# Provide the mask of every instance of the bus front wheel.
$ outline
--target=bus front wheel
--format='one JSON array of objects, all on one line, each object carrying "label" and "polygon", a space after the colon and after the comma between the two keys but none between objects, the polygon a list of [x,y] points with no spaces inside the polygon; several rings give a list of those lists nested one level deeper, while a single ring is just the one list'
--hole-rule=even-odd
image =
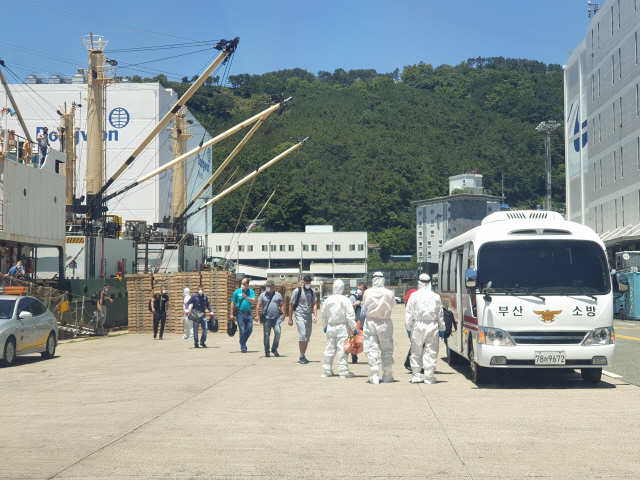
[{"label": "bus front wheel", "polygon": [[488,374],[487,368],[479,365],[475,362],[472,339],[469,343],[469,358],[471,369],[471,374],[473,383],[477,385],[481,384],[486,383]]},{"label": "bus front wheel", "polygon": [[583,379],[586,383],[595,384],[600,382],[602,374],[602,368],[586,368],[581,370],[581,374]]}]

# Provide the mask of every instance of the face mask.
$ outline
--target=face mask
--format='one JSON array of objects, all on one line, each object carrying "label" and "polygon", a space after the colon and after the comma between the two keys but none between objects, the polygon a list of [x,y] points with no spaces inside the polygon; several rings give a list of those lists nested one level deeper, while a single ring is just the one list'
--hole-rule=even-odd
[{"label": "face mask", "polygon": [[309,284],[305,284],[305,289],[310,289],[311,285]]},{"label": "face mask", "polygon": [[247,286],[243,284],[242,283],[241,288],[243,291],[247,289]]},{"label": "face mask", "polygon": [[270,287],[267,286],[265,290],[267,291],[265,292],[270,292]]},{"label": "face mask", "polygon": [[164,295],[166,292],[166,290],[163,289],[162,292]]},{"label": "face mask", "polygon": [[360,295],[362,294],[362,290],[361,289],[357,289],[357,294]]},{"label": "face mask", "polygon": [[198,290],[198,294],[201,295],[203,295],[203,290]]}]

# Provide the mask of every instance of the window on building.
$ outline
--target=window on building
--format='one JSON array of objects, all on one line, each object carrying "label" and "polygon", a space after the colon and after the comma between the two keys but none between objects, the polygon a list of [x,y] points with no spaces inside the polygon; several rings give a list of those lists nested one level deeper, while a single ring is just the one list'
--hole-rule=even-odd
[{"label": "window on building", "polygon": [[600,48],[600,34],[599,23],[598,21],[597,28],[597,49],[599,52]]},{"label": "window on building", "polygon": [[598,97],[600,97],[601,93],[600,84],[601,86],[600,77],[600,69],[598,69],[598,78],[597,82],[598,92]]},{"label": "window on building", "polygon": [[618,29],[620,29],[621,25],[621,19],[620,4],[620,0],[617,0],[618,14]]},{"label": "window on building", "polygon": [[635,63],[637,66],[638,62],[638,36],[637,31],[634,36],[635,38]]},{"label": "window on building", "polygon": [[431,223],[431,225],[434,225],[434,221],[435,222],[432,218]]},{"label": "window on building", "polygon": [[614,20],[613,5],[611,8],[611,36],[613,36],[614,30]]},{"label": "window on building", "polygon": [[640,115],[640,106],[639,99],[640,101],[639,94],[639,84],[636,84],[636,116],[639,117]]},{"label": "window on building", "polygon": [[599,142],[601,142],[602,137],[601,132],[602,134],[602,130],[601,115],[599,112],[598,118],[599,136]]},{"label": "window on building", "polygon": [[285,250],[285,245],[280,245],[279,247],[279,251],[282,252],[286,251]]},{"label": "window on building", "polygon": [[623,126],[623,110],[622,97],[619,97],[619,111],[620,121],[619,125],[621,129]]},{"label": "window on building", "polygon": [[603,219],[603,207],[601,204],[600,208],[601,228],[601,232],[604,232]]},{"label": "window on building", "polygon": [[262,249],[263,253],[264,251],[268,251],[268,245],[262,245]]},{"label": "window on building", "polygon": [[364,244],[359,244],[358,247],[358,251],[364,251]]},{"label": "window on building", "polygon": [[613,130],[614,134],[616,130],[616,123],[617,125],[616,118],[616,105],[615,101],[612,105],[613,117]]},{"label": "window on building", "polygon": [[294,245],[288,245],[288,250],[289,252],[293,252],[294,250]]},{"label": "window on building", "polygon": [[422,242],[418,242],[418,246],[421,247],[422,247]]},{"label": "window on building", "polygon": [[599,163],[600,181],[600,188],[602,188],[602,159],[599,159]]},{"label": "window on building", "polygon": [[637,149],[637,160],[638,168],[640,171],[640,137],[637,137],[636,143]]},{"label": "window on building", "polygon": [[222,247],[221,245],[217,245],[216,248],[216,252],[220,252],[222,251]]},{"label": "window on building", "polygon": [[317,245],[311,245],[311,250],[313,251],[317,251]]},{"label": "window on building", "polygon": [[614,55],[611,55],[612,76],[612,84],[615,84],[615,59]]},{"label": "window on building", "polygon": [[595,99],[595,75],[592,75],[592,83],[591,81],[592,87],[592,103]]},{"label": "window on building", "polygon": [[442,240],[439,240],[439,246],[442,246],[443,242]]},{"label": "window on building", "polygon": [[248,245],[247,247],[247,251],[249,252],[253,252],[253,245]]},{"label": "window on building", "polygon": [[273,252],[277,251],[277,246],[275,245],[271,245],[271,251]]},{"label": "window on building", "polygon": [[613,164],[614,182],[617,181],[617,164],[616,153],[614,150],[613,155]]},{"label": "window on building", "polygon": [[433,237],[434,235],[434,230],[431,230],[430,232],[430,236]]},{"label": "window on building", "polygon": [[453,233],[456,233],[456,229],[455,226],[453,229]]},{"label": "window on building", "polygon": [[238,245],[238,251],[240,252],[244,251],[244,246],[242,245]]},{"label": "window on building", "polygon": [[427,247],[428,245],[430,248],[431,244],[431,241],[428,241],[427,243]]},{"label": "window on building", "polygon": [[434,214],[434,210],[432,208],[431,213],[432,214]]},{"label": "window on building", "polygon": [[356,249],[356,245],[354,244],[350,244],[349,247],[349,251],[355,251]]},{"label": "window on building", "polygon": [[335,251],[340,251],[341,249],[340,250],[340,246],[339,244],[335,244],[334,247]]},{"label": "window on building", "polygon": [[619,73],[619,79],[623,78],[622,77],[622,69],[621,52],[621,48],[619,48],[618,51],[618,55]]},{"label": "window on building", "polygon": [[595,214],[595,230],[597,234],[598,232],[598,217],[597,206],[594,210]]},{"label": "window on building", "polygon": [[422,222],[418,222],[418,227],[422,227]]},{"label": "window on building", "polygon": [[594,46],[594,32],[592,28],[591,33],[591,55],[593,58]]},{"label": "window on building", "polygon": [[618,203],[617,199],[614,200],[615,218],[615,227],[617,230],[618,226]]},{"label": "window on building", "polygon": [[327,244],[326,247],[326,251],[332,251],[332,246],[331,244]]},{"label": "window on building", "polygon": [[625,217],[624,200],[624,196],[622,196],[621,199],[621,207],[622,225],[624,228],[625,224]]},{"label": "window on building", "polygon": [[431,251],[427,251],[427,256],[430,257],[431,257]]},{"label": "window on building", "polygon": [[224,250],[225,252],[229,252],[230,251],[230,247],[231,246],[228,245],[224,246]]},{"label": "window on building", "polygon": [[492,207],[489,207],[488,210],[490,213],[492,211]]},{"label": "window on building", "polygon": [[620,177],[623,178],[624,178],[624,162],[623,151],[623,147],[620,147],[620,160],[619,158],[620,164]]},{"label": "window on building", "polygon": [[596,189],[597,182],[596,169],[596,165],[594,162],[593,166],[594,184],[594,192]]},{"label": "window on building", "polygon": [[302,250],[305,251],[309,251],[309,245],[304,245],[303,243],[302,248]]}]

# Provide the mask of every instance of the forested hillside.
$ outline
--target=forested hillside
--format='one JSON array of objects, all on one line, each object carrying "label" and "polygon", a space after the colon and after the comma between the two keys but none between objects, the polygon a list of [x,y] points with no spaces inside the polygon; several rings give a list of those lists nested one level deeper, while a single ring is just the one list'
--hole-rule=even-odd
[{"label": "forested hillside", "polygon": [[[296,142],[296,138],[312,136],[306,146],[228,197],[215,204],[213,231],[234,231],[239,217],[242,226],[256,215],[277,183],[279,189],[262,215],[268,228],[277,231],[302,231],[305,224],[332,224],[338,230],[372,231],[372,237],[383,242],[392,253],[415,253],[415,213],[409,202],[448,194],[448,177],[476,168],[484,175],[484,184],[489,193],[500,195],[503,174],[505,202],[517,207],[535,207],[544,197],[544,138],[534,130],[540,120],[563,120],[563,80],[560,66],[520,59],[478,58],[453,66],[444,65],[436,68],[422,62],[385,75],[372,70],[359,70],[311,73],[300,69],[286,70],[257,75],[232,75],[227,79],[232,88],[215,85],[220,80],[211,78],[187,105],[212,136],[266,108],[272,95],[294,96],[282,115],[270,117],[234,161],[225,177],[213,187],[216,194],[234,171],[233,182]],[[554,207],[564,210],[564,149],[561,131],[552,139]],[[238,134],[232,140],[217,145],[213,151],[215,168],[241,139]],[[165,85],[183,93],[189,85],[155,77]]]}]

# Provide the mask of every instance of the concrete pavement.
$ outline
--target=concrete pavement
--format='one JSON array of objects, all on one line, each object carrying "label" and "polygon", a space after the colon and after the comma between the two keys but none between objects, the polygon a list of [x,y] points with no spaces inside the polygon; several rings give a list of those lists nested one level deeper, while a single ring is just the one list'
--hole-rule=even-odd
[{"label": "concrete pavement", "polygon": [[409,346],[403,324],[403,305],[394,308],[396,347],[395,384],[367,385],[368,365],[354,364],[355,379],[320,378],[325,336],[317,323],[307,355],[312,363],[299,365],[295,327],[284,326],[279,358],[264,358],[261,326],[255,325],[247,355],[239,352],[238,338],[220,334],[210,335],[207,349],[192,349],[192,342],[172,334],[160,342],[147,335],[125,335],[60,345],[55,360],[41,360],[40,356],[21,358],[13,368],[0,370],[0,479],[257,478],[435,478],[439,479],[542,478],[640,478],[637,446],[640,442],[640,388],[621,379],[607,378],[596,387],[583,384],[579,375],[504,372],[486,387],[478,388],[470,381],[466,364],[453,369],[439,359],[436,385],[412,385],[402,365]]},{"label": "concrete pavement", "polygon": [[606,369],[607,373],[614,376],[619,375],[620,377],[613,378],[620,378],[629,383],[640,386],[640,322],[629,320],[615,320],[614,324],[616,335],[616,361],[614,365]]}]

